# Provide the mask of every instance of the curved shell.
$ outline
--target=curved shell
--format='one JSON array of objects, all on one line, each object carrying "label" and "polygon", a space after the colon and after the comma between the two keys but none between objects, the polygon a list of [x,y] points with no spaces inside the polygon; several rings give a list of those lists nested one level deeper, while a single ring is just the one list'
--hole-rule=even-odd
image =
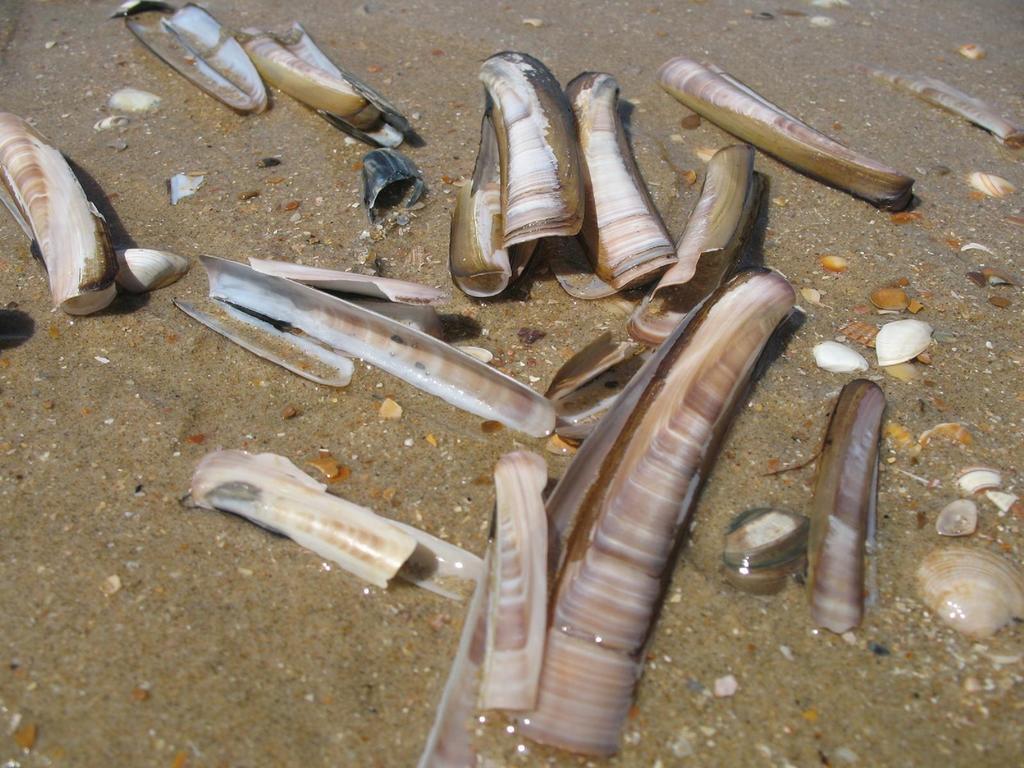
[{"label": "curved shell", "polygon": [[730,523],[726,532],[722,557],[728,579],[737,588],[758,594],[774,593],[783,587],[787,577],[801,568],[805,562],[809,524],[807,517],[786,510],[770,508],[755,508],[739,513]]},{"label": "curved shell", "polygon": [[502,228],[504,247],[548,236],[577,234],[581,228],[585,205],[581,162],[577,145],[572,112],[566,97],[554,76],[540,61],[528,55],[514,52],[502,52],[489,57],[482,66],[480,76],[490,99],[500,161]]},{"label": "curved shell", "polygon": [[982,172],[972,172],[967,178],[969,184],[976,190],[987,196],[999,198],[1005,197],[1016,191],[1016,187],[1010,182],[1004,178],[994,174]]},{"label": "curved shell", "polygon": [[377,224],[388,210],[401,206],[407,209],[415,205],[425,190],[422,174],[418,167],[406,156],[390,148],[381,148],[368,153],[363,157],[362,170],[363,205],[371,224]]},{"label": "curved shell", "polygon": [[167,251],[141,248],[130,248],[117,252],[119,267],[117,282],[120,287],[131,293],[143,293],[155,290],[171,285],[187,273],[190,266],[189,259]]},{"label": "curved shell", "polygon": [[834,341],[823,341],[813,347],[813,355],[817,366],[826,371],[842,373],[868,370],[869,365],[863,356],[849,347]]},{"label": "curved shell", "polygon": [[11,113],[0,112],[0,198],[29,237],[36,241],[48,274],[51,293],[55,304],[69,314],[81,315],[93,313],[108,306],[117,294],[114,282],[118,266],[104,218],[87,198],[77,178],[59,150],[50,145],[21,118]]},{"label": "curved shell", "polygon": [[976,530],[978,518],[978,510],[975,502],[968,499],[958,499],[951,502],[944,507],[938,516],[935,523],[936,531],[939,535],[955,537],[970,535]]},{"label": "curved shell", "polygon": [[782,110],[724,72],[683,57],[676,57],[663,64],[658,73],[659,84],[676,99],[703,117],[780,160],[800,172],[889,210],[901,210],[911,201],[913,179],[845,147]]},{"label": "curved shell", "polygon": [[1024,618],[1024,574],[1019,567],[1006,558],[981,549],[950,548],[934,551],[923,560],[917,571],[918,585],[923,601],[945,623],[965,635],[976,638],[984,638],[992,635],[1014,618]]},{"label": "curved shell", "polygon": [[876,353],[879,366],[889,366],[911,360],[927,349],[931,342],[932,328],[928,323],[919,320],[907,319],[885,324],[879,331],[874,340]]},{"label": "curved shell", "polygon": [[586,211],[581,235],[586,244],[596,273],[605,282],[618,290],[648,281],[675,261],[675,247],[650,197],[633,157],[618,111],[619,85],[611,75],[587,72],[570,81],[566,91],[576,117],[586,185]]}]

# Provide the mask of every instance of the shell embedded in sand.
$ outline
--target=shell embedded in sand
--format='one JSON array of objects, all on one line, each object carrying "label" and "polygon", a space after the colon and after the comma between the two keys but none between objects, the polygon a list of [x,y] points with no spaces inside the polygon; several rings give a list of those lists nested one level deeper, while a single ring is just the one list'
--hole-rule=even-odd
[{"label": "shell embedded in sand", "polygon": [[931,344],[932,327],[927,323],[919,320],[907,319],[887,324],[880,329],[875,339],[875,346],[879,366],[889,366],[911,360],[925,350]]},{"label": "shell embedded in sand", "polygon": [[117,252],[119,271],[116,279],[119,286],[130,293],[144,293],[162,288],[174,283],[188,272],[190,263],[185,257],[166,251],[142,248],[130,248]]},{"label": "shell embedded in sand", "polygon": [[978,45],[973,43],[967,43],[958,47],[958,53],[967,58],[973,60],[978,60],[983,59],[988,55],[985,49]]},{"label": "shell embedded in sand", "polygon": [[813,350],[815,362],[818,367],[831,372],[843,373],[867,370],[869,366],[864,357],[854,350],[842,344],[832,341],[826,341],[816,344]]},{"label": "shell embedded in sand", "polygon": [[947,625],[970,637],[980,638],[989,637],[1014,618],[1024,618],[1024,575],[1019,567],[1007,559],[984,550],[949,548],[934,551],[923,560],[917,571],[918,586],[923,600]]},{"label": "shell embedded in sand", "polygon": [[1009,195],[1016,191],[1016,187],[1004,178],[993,174],[981,172],[973,172],[967,178],[968,182],[973,188],[987,196],[1001,198]]}]

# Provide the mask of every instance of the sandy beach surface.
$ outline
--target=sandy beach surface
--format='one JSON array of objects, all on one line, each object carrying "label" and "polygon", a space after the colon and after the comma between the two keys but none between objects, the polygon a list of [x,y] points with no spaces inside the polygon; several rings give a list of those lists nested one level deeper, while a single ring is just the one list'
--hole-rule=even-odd
[{"label": "sandy beach surface", "polygon": [[[978,287],[964,275],[982,264],[1024,273],[1024,150],[1007,150],[980,128],[853,71],[858,62],[941,78],[1024,120],[1024,4],[1011,0],[902,2],[859,0],[824,8],[804,1],[604,2],[526,3],[209,0],[210,11],[234,28],[303,22],[327,52],[400,105],[426,143],[406,150],[423,171],[430,190],[407,226],[371,233],[360,205],[359,165],[366,150],[280,92],[265,115],[241,116],[206,96],[151,55],[110,14],[114,3],[0,1],[0,108],[26,117],[71,159],[119,244],[163,248],[186,256],[263,257],[422,281],[452,292],[443,310],[451,339],[490,349],[499,368],[541,391],[564,360],[604,329],[625,338],[625,302],[571,300],[543,267],[500,301],[473,301],[452,286],[447,269],[448,232],[456,185],[473,171],[483,102],[478,65],[496,50],[521,50],[544,60],[563,84],[586,69],[613,73],[630,105],[635,157],[671,233],[678,236],[700,191],[704,150],[735,142],[712,124],[683,128],[687,110],[658,88],[654,72],[672,55],[711,60],[821,131],[916,178],[914,215],[904,222],[758,154],[756,167],[771,179],[763,261],[821,300],[800,299],[808,319],[758,385],[736,421],[696,510],[694,529],[673,577],[619,755],[605,763],[537,747],[489,725],[481,737],[490,765],[741,766],[1002,766],[1020,764],[1024,697],[1024,625],[1014,624],[975,642],[942,624],[921,602],[914,574],[922,558],[937,547],[980,548],[1022,561],[1024,519],[979,497],[979,530],[968,539],[941,539],[934,528],[937,511],[957,497],[956,472],[974,464],[999,468],[1007,493],[1024,487],[1024,294],[1015,286]],[[1,215],[0,237],[0,766],[413,766],[424,742],[459,637],[464,606],[408,586],[369,587],[291,542],[229,515],[189,508],[182,503],[196,461],[217,447],[281,454],[302,467],[326,450],[351,472],[330,491],[482,553],[495,500],[490,472],[500,454],[521,447],[541,452],[557,478],[570,460],[509,429],[485,433],[479,420],[361,363],[345,390],[316,386],[247,353],[189,319],[170,300],[206,297],[207,279],[200,265],[172,287],[141,297],[120,296],[106,312],[76,319],[53,309],[45,273],[13,219]],[[810,350],[849,321],[884,322],[867,301],[872,289],[903,279],[935,331],[930,361],[911,382],[885,375],[862,347],[889,402],[881,458],[876,599],[861,627],[842,637],[814,629],[798,583],[769,598],[743,594],[724,581],[720,564],[723,528],[738,511],[769,504],[807,513],[814,468],[767,475],[813,456],[839,388],[853,376],[817,369]],[[128,85],[160,95],[160,107],[113,131],[94,131],[112,92]],[[1001,200],[973,194],[965,176],[973,171],[995,172],[1019,189]],[[172,208],[166,181],[178,172],[203,172],[205,185]],[[970,443],[937,438],[917,449],[920,434],[946,421],[964,425]],[[739,685],[732,697],[713,696],[715,680],[732,674]],[[385,396],[405,409],[398,422],[377,416]],[[956,52],[965,42],[983,46],[988,57],[972,61]],[[823,254],[847,258],[844,274],[821,269]]]}]

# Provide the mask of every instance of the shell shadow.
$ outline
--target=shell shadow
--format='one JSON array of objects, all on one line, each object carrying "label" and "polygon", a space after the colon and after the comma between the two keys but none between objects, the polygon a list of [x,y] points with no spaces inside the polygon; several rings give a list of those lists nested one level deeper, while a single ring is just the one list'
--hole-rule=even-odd
[{"label": "shell shadow", "polygon": [[0,309],[0,349],[9,349],[19,346],[30,339],[35,334],[35,323],[32,317],[23,311],[15,309]]}]

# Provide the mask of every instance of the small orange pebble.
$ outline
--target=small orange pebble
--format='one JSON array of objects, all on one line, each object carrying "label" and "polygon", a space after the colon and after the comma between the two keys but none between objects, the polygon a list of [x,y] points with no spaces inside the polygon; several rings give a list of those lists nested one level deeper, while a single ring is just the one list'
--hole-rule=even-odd
[{"label": "small orange pebble", "polygon": [[918,439],[918,443],[922,446],[927,446],[934,438],[939,438],[966,446],[973,444],[973,438],[969,431],[961,424],[956,422],[948,422],[946,423],[941,423],[922,433]]},{"label": "small orange pebble", "polygon": [[547,441],[544,448],[551,454],[566,456],[575,454],[577,450],[577,444],[566,439],[554,433]]},{"label": "small orange pebble", "polygon": [[944,241],[948,246],[957,251],[959,251],[962,245],[962,240],[952,237],[944,239]]},{"label": "small orange pebble", "polygon": [[187,762],[188,756],[187,752],[183,751],[176,752],[176,754],[171,764],[171,768],[184,768]]},{"label": "small orange pebble", "polygon": [[870,348],[874,348],[874,340],[878,333],[878,327],[874,325],[860,321],[855,320],[848,322],[839,328],[837,332],[849,340]]},{"label": "small orange pebble", "polygon": [[28,751],[32,749],[36,742],[38,734],[38,729],[35,723],[29,723],[20,727],[12,734],[15,741],[21,749]]},{"label": "small orange pebble", "polygon": [[819,259],[819,263],[823,269],[835,273],[842,273],[848,270],[848,261],[843,257],[832,255],[822,255]]},{"label": "small orange pebble", "polygon": [[911,299],[908,304],[907,309],[911,314],[916,314],[922,310],[925,305],[916,299]]},{"label": "small orange pebble", "polygon": [[883,430],[883,434],[892,440],[896,445],[901,447],[913,443],[913,436],[909,429],[895,422],[887,422]]},{"label": "small orange pebble", "polygon": [[1009,298],[1003,296],[993,295],[988,298],[988,303],[998,308],[1008,308],[1012,303]]},{"label": "small orange pebble", "polygon": [[399,420],[403,414],[403,410],[401,406],[390,397],[386,397],[379,408],[378,415],[385,420]]},{"label": "small orange pebble", "polygon": [[51,323],[48,328],[48,333],[51,338],[56,339],[60,337],[59,326],[55,323]]},{"label": "small orange pebble", "polygon": [[301,203],[297,200],[292,200],[282,205],[282,211],[293,211],[299,208]]},{"label": "small orange pebble", "polygon": [[434,49],[431,51],[431,55],[437,57],[445,56],[445,52],[441,49]]},{"label": "small orange pebble", "polygon": [[691,169],[681,172],[680,176],[687,185],[688,186],[692,186],[696,183],[697,179],[697,175],[695,171]]},{"label": "small orange pebble", "polygon": [[200,445],[204,444],[206,440],[206,436],[202,433],[196,433],[186,437],[184,442],[194,445]]},{"label": "small orange pebble", "polygon": [[906,293],[902,288],[894,287],[882,287],[873,291],[870,296],[870,300],[875,307],[885,310],[894,310],[901,311],[909,306],[909,299]]},{"label": "small orange pebble", "polygon": [[371,73],[379,73],[384,69],[378,65],[369,65],[366,70]]},{"label": "small orange pebble", "polygon": [[286,419],[286,420],[294,418],[300,414],[300,410],[296,407],[292,405],[287,405],[282,411],[282,418]]},{"label": "small orange pebble", "polygon": [[307,464],[315,468],[321,472],[329,483],[338,482],[345,480],[351,475],[351,469],[339,464],[335,458],[328,453],[324,453],[316,459],[308,461]]},{"label": "small orange pebble", "polygon": [[915,360],[925,365],[932,365],[932,357],[929,352],[925,351],[916,356]]},{"label": "small orange pebble", "polygon": [[680,120],[680,127],[687,130],[695,129],[701,125],[701,117],[696,114],[691,114],[684,117]]},{"label": "small orange pebble", "polygon": [[271,185],[276,185],[281,183],[285,181],[285,177],[281,176],[277,176],[266,179],[265,183]]},{"label": "small orange pebble", "polygon": [[428,433],[425,437],[425,441],[433,447],[437,447],[438,441],[436,437],[432,433]]},{"label": "small orange pebble", "polygon": [[811,723],[816,723],[819,717],[819,714],[816,709],[812,708],[803,711],[801,714],[804,719]]},{"label": "small orange pebble", "polygon": [[148,700],[150,696],[150,692],[146,689],[141,687],[137,687],[132,690],[131,694],[132,698],[136,701],[141,702]]},{"label": "small orange pebble", "polygon": [[915,221],[920,221],[923,217],[920,212],[901,211],[890,215],[890,220],[895,224],[904,224]]},{"label": "small orange pebble", "polygon": [[502,430],[503,426],[500,421],[488,420],[481,423],[481,430],[486,434],[492,434]]}]

